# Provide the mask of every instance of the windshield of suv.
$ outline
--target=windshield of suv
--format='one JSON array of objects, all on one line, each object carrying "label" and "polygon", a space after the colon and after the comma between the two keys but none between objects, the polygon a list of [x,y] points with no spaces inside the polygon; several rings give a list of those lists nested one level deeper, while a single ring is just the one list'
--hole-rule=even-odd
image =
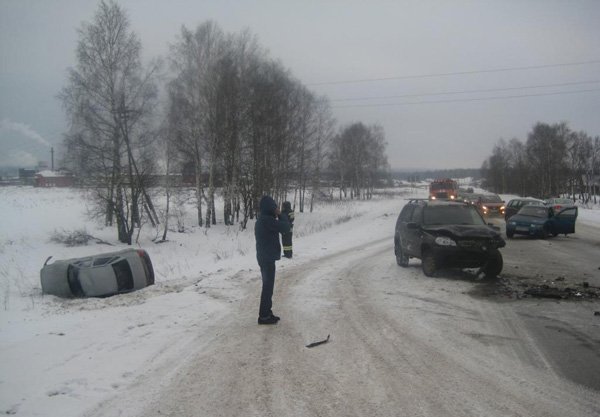
[{"label": "windshield of suv", "polygon": [[469,205],[443,205],[439,206],[429,206],[425,207],[423,218],[424,225],[448,225],[452,224],[469,225],[485,225],[485,223],[474,207]]}]

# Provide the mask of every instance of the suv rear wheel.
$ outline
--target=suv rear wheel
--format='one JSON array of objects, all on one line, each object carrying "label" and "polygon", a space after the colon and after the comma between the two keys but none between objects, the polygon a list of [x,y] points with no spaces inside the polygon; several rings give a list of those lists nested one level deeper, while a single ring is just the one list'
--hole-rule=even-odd
[{"label": "suv rear wheel", "polygon": [[422,269],[425,275],[429,277],[433,276],[438,268],[437,261],[433,254],[430,250],[423,253],[422,260]]}]

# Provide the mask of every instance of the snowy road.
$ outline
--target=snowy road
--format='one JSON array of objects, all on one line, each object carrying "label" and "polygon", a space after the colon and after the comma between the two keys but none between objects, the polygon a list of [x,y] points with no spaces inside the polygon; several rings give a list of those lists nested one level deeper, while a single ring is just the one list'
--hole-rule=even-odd
[{"label": "snowy road", "polygon": [[[533,311],[533,303],[501,303],[468,295],[476,283],[461,279],[425,278],[421,273],[419,261],[412,261],[408,269],[396,266],[389,238],[327,256],[311,264],[279,268],[273,310],[283,318],[277,326],[256,326],[257,299],[260,290],[257,280],[248,284],[248,294],[190,344],[178,362],[158,366],[113,398],[90,412],[88,416],[361,416],[600,416],[600,398],[598,392],[573,383],[559,372],[538,341],[529,331],[523,312]],[[329,333],[330,342],[309,350],[304,345],[325,338]],[[566,308],[577,317],[586,306],[571,304]]]}]

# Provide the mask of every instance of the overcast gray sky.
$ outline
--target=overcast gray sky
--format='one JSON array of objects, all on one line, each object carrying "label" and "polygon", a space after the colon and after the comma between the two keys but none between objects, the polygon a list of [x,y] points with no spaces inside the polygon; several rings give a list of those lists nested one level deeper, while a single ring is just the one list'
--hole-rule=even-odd
[{"label": "overcast gray sky", "polygon": [[[393,168],[442,168],[479,167],[499,138],[524,140],[535,122],[568,122],[571,128],[600,136],[600,1],[505,0],[491,1],[313,1],[257,0],[253,1],[151,0],[122,0],[118,2],[125,10],[143,45],[145,59],[165,55],[184,24],[190,29],[211,18],[224,30],[233,33],[248,27],[266,49],[310,89],[329,97],[339,125],[357,121],[380,124],[386,132],[389,162]],[[91,22],[99,2],[84,0],[0,0],[0,164],[24,165],[41,158],[49,161],[49,145],[57,147],[66,128],[65,116],[56,97],[66,80],[66,68],[75,65],[76,29],[85,21]]]}]

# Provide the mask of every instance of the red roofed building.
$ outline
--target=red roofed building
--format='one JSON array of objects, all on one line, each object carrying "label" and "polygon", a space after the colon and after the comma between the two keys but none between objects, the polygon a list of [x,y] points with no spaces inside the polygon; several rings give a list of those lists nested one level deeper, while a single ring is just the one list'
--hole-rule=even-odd
[{"label": "red roofed building", "polygon": [[35,174],[34,186],[39,187],[70,187],[74,185],[74,179],[73,174],[69,171],[65,169],[59,169],[58,171],[54,171],[48,170],[41,171]]}]

